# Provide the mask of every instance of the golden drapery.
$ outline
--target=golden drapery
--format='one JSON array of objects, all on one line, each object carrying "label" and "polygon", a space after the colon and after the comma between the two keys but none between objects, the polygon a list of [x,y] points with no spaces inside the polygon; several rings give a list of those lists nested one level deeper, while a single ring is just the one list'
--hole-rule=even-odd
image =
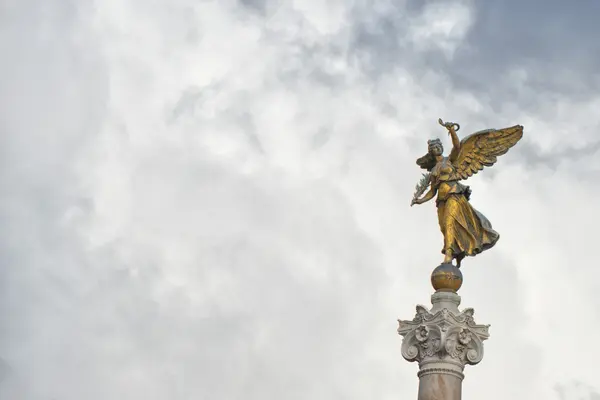
[{"label": "golden drapery", "polygon": [[491,224],[485,216],[472,207],[464,193],[451,193],[443,200],[439,199],[437,206],[438,219],[441,231],[444,237],[444,247],[441,252],[445,254],[448,249],[452,250],[453,258],[462,258],[465,256],[473,256],[481,252],[494,246],[499,238],[499,234],[493,230]]}]

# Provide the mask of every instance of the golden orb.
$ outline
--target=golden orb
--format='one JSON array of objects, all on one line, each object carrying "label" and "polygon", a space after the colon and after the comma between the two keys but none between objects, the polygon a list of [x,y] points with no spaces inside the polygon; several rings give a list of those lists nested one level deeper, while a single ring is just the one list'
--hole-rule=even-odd
[{"label": "golden orb", "polygon": [[451,263],[444,263],[435,268],[431,275],[431,282],[435,291],[448,291],[457,292],[462,285],[463,279],[460,269]]}]

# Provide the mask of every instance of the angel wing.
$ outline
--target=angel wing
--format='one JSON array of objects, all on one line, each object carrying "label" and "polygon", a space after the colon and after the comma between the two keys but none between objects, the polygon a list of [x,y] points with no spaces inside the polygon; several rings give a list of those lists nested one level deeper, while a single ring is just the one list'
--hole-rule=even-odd
[{"label": "angel wing", "polygon": [[523,126],[519,125],[498,130],[492,129],[477,132],[462,139],[458,151],[453,150],[449,157],[455,168],[455,172],[450,179],[462,180],[466,179],[486,167],[490,167],[497,161],[497,157],[504,154],[522,138],[523,134]]}]

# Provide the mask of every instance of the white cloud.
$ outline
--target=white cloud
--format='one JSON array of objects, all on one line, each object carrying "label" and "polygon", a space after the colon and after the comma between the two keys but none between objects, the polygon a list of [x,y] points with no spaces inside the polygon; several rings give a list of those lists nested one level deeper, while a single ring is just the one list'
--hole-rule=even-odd
[{"label": "white cloud", "polygon": [[473,22],[473,9],[463,2],[449,2],[451,3],[434,2],[427,4],[419,15],[415,18],[410,20],[409,36],[414,45],[418,48],[424,50],[437,49],[443,52],[447,58],[452,58],[458,46],[461,45]]},{"label": "white cloud", "polygon": [[[501,104],[498,112],[477,90],[457,89],[445,70],[400,68],[376,78],[363,73],[353,51],[349,2],[267,4],[268,20],[234,2],[104,2],[75,10],[56,0],[54,13],[35,16],[36,4],[18,3],[0,37],[10,48],[0,70],[3,84],[2,187],[2,271],[0,355],[13,371],[0,386],[5,399],[239,399],[415,398],[417,366],[401,360],[395,318],[412,318],[415,304],[429,301],[429,272],[441,259],[441,240],[433,205],[407,207],[420,172],[413,161],[426,150],[426,139],[446,136],[436,118],[460,121],[463,132],[522,123],[526,128],[524,141],[493,168],[471,179],[474,206],[488,216],[502,236],[497,248],[466,262],[462,305],[476,308],[478,322],[493,324],[483,363],[466,371],[465,397],[486,393],[489,399],[541,397],[562,400],[554,387],[576,378],[593,386],[596,348],[577,343],[593,343],[595,328],[594,234],[600,215],[594,206],[597,189],[578,171],[599,172],[593,157],[550,161],[551,166],[528,163],[526,151],[536,144],[550,156],[557,148],[591,146],[596,139],[594,110],[598,100],[552,96],[529,87],[528,72],[516,66],[520,80],[503,79],[520,94],[518,98],[493,99]],[[449,56],[462,44],[477,13],[460,3],[435,3],[419,13],[406,36],[419,48],[438,47]],[[395,8],[382,0],[365,20]],[[392,104],[395,113],[386,112],[381,104]],[[497,385],[499,375],[510,385]]]}]

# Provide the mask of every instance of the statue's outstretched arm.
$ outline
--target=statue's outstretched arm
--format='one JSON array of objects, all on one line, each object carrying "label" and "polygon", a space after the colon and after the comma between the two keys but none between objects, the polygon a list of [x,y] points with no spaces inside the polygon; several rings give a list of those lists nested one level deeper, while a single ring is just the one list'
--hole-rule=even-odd
[{"label": "statue's outstretched arm", "polygon": [[448,134],[450,135],[452,140],[453,148],[450,154],[450,161],[453,162],[457,157],[460,151],[461,143],[458,137],[457,132],[460,128],[459,124],[451,122],[443,122],[440,118],[438,121],[440,125],[444,126],[448,130]]},{"label": "statue's outstretched arm", "polygon": [[422,204],[429,201],[434,198],[437,193],[437,188],[431,188],[422,198],[418,199],[414,199],[411,203],[411,206],[415,204]]},{"label": "statue's outstretched arm", "polygon": [[451,136],[453,145],[453,152],[458,153],[460,149],[460,141],[457,134],[455,129],[453,125],[448,128],[449,134]]}]

